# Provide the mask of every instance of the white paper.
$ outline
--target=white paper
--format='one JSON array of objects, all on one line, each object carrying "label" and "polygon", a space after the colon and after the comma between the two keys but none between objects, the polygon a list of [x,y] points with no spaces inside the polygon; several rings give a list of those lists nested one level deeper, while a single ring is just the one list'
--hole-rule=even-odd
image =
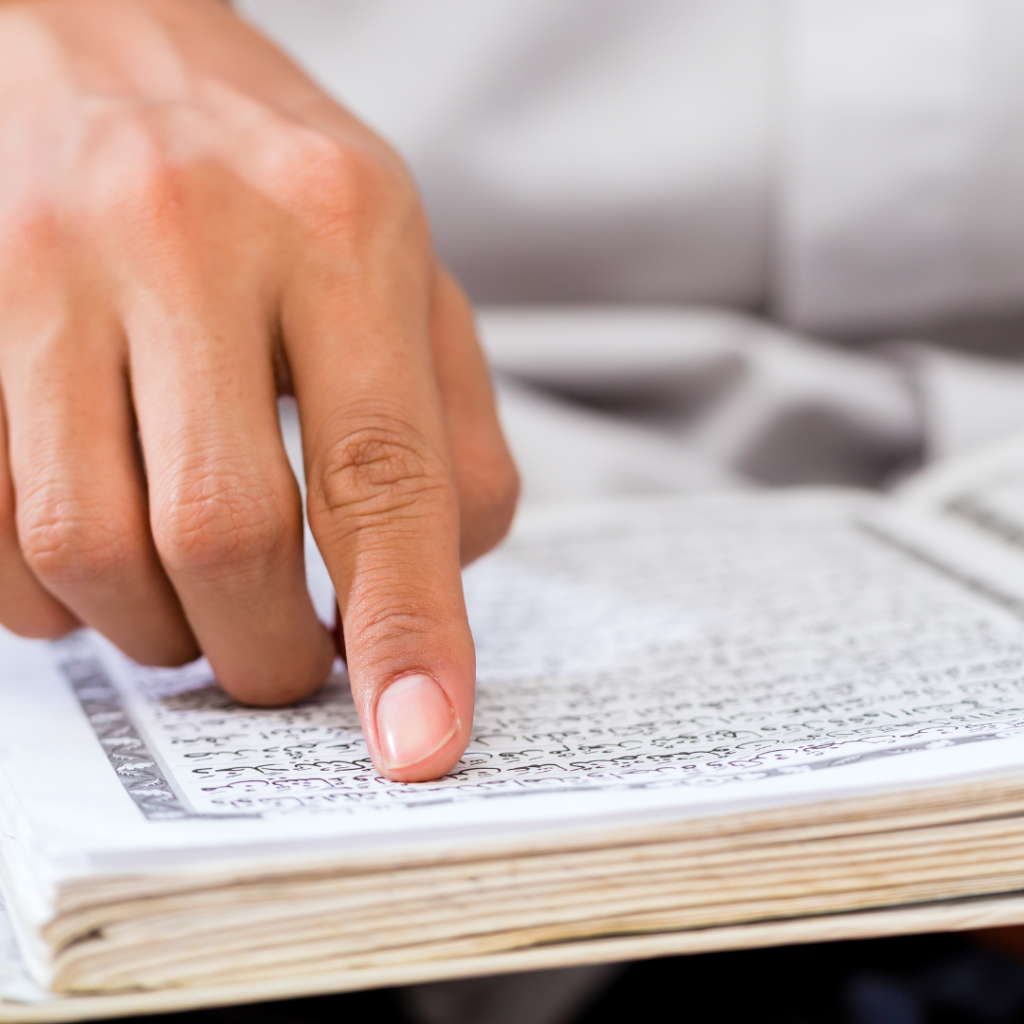
[{"label": "white paper", "polygon": [[52,995],[39,988],[29,977],[20,953],[13,929],[2,900],[0,902],[0,1004],[4,1001],[17,1002],[37,1002],[52,999]]},{"label": "white paper", "polygon": [[[87,634],[53,645],[3,638],[5,714],[0,722],[0,765],[8,782],[5,804],[40,880],[148,865],[185,869],[182,848],[238,858],[312,849],[316,842],[347,850],[384,839],[399,845],[413,832],[475,840],[508,829],[553,828],[650,811],[686,815],[747,803],[902,784],[1024,764],[1024,624],[1006,608],[856,525],[866,499],[842,493],[798,492],[571,507],[524,518],[510,543],[466,573],[466,590],[480,658],[477,714],[469,751],[449,777],[432,784],[387,783],[372,770],[342,673],[311,701],[281,710],[240,709],[222,695],[201,663],[179,671],[139,669]],[[24,913],[44,917],[46,895]]]},{"label": "white paper", "polygon": [[473,739],[460,765],[436,785],[387,785],[372,771],[343,676],[302,706],[278,712],[234,708],[204,672],[134,672],[122,682],[130,713],[177,784],[181,805],[193,813],[285,815],[320,809],[359,811],[596,788],[715,785],[865,759],[936,742],[957,745],[1024,726],[1024,631],[1019,620],[850,523],[843,501],[811,496],[788,500],[765,497],[626,506],[618,513],[551,517],[525,529],[501,554],[466,575],[467,594],[479,650],[479,695]]},{"label": "white paper", "polygon": [[961,457],[949,460],[911,479],[900,491],[897,500],[876,510],[870,517],[874,525],[891,538],[960,576],[966,583],[987,591],[993,597],[1024,615],[1024,435],[1015,434]]}]

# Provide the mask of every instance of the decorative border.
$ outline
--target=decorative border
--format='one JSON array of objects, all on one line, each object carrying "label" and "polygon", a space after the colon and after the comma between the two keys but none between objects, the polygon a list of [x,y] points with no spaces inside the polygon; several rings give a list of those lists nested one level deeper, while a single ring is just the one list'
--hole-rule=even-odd
[{"label": "decorative border", "polygon": [[203,817],[187,807],[172,786],[126,711],[121,694],[111,680],[98,657],[80,637],[71,637],[54,643],[60,655],[58,666],[78,700],[101,746],[125,790],[147,819],[156,821]]}]

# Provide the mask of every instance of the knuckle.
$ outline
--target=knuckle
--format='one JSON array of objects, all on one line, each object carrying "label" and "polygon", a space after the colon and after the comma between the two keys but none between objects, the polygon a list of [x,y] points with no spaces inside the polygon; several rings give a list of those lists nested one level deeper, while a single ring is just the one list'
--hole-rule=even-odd
[{"label": "knuckle", "polygon": [[443,462],[411,426],[397,421],[354,430],[334,444],[314,474],[319,486],[310,492],[312,513],[331,516],[341,513],[359,516],[378,516],[398,511],[422,500],[429,494],[449,486]]},{"label": "knuckle", "polygon": [[518,502],[520,491],[520,478],[516,467],[510,455],[505,451],[494,459],[483,476],[482,486],[485,512],[487,520],[491,525],[493,543],[497,543],[507,532],[511,524]]},{"label": "knuckle", "polygon": [[359,637],[362,646],[372,648],[379,658],[385,658],[389,647],[393,645],[406,648],[410,639],[419,638],[425,640],[436,639],[441,623],[436,617],[410,610],[410,603],[400,604],[390,603],[385,600],[364,596],[362,600],[351,601],[346,613],[346,630]]},{"label": "knuckle", "polygon": [[120,124],[108,146],[101,149],[98,165],[88,177],[89,216],[132,230],[139,229],[151,233],[180,218],[185,184],[185,166],[173,158],[166,148],[145,124],[129,122]]},{"label": "knuckle", "polygon": [[127,167],[122,173],[119,194],[114,199],[115,208],[121,219],[132,226],[144,224],[147,230],[153,231],[176,221],[180,207],[179,172],[170,163],[158,158]]},{"label": "knuckle", "polygon": [[328,136],[306,130],[289,141],[288,159],[281,164],[282,185],[291,197],[290,206],[297,207],[306,231],[322,242],[361,248],[377,243],[382,236],[416,237],[426,226],[417,191],[408,172],[400,163],[381,160],[371,153]]},{"label": "knuckle", "polygon": [[282,558],[293,553],[300,528],[298,517],[289,507],[291,503],[280,490],[261,480],[228,476],[215,479],[209,477],[180,486],[173,497],[154,513],[154,539],[162,561],[173,572],[200,579],[210,579],[262,573]]},{"label": "knuckle", "polygon": [[335,202],[354,206],[372,196],[381,185],[381,168],[369,155],[326,135],[307,131],[296,137],[290,154],[298,166],[289,168],[301,185],[303,192],[313,198],[326,197]]},{"label": "knuckle", "polygon": [[20,209],[0,211],[0,282],[4,286],[5,297],[20,291],[19,300],[27,292],[38,290],[46,276],[52,274],[55,256],[65,250],[67,240],[59,225],[59,219],[53,207],[41,198],[20,204]]},{"label": "knuckle", "polygon": [[108,509],[85,515],[82,503],[51,498],[27,503],[19,514],[19,532],[21,548],[26,561],[36,576],[51,586],[72,586],[117,576],[135,561],[140,547],[134,530]]},{"label": "knuckle", "polygon": [[520,491],[520,481],[517,469],[508,451],[502,446],[501,450],[494,452],[487,458],[465,469],[460,478],[460,494],[463,520],[462,533],[462,555],[464,561],[472,561],[498,544],[509,531],[517,505]]},{"label": "knuckle", "polygon": [[17,260],[29,255],[57,248],[59,233],[56,213],[51,205],[38,198],[28,202],[23,202],[15,209],[4,209],[0,215],[0,250],[7,257]]}]

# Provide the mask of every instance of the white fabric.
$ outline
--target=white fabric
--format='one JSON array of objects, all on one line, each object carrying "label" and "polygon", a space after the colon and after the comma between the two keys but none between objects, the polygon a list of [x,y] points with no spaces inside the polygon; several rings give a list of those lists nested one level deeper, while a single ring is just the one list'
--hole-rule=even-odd
[{"label": "white fabric", "polygon": [[400,146],[422,185],[442,253],[480,302],[698,302],[773,308],[784,320],[813,331],[883,331],[941,317],[1024,307],[1024,5],[1017,0],[509,0],[287,0],[241,0],[240,8],[293,52],[326,86]]},{"label": "white fabric", "polygon": [[410,162],[422,188],[440,249],[477,301],[699,301],[754,306],[767,299],[769,191],[771,177],[776,0],[485,0],[286,0],[243,0],[238,6],[295,54],[327,88],[396,144]]},{"label": "white fabric", "polygon": [[780,176],[777,309],[784,319],[811,329],[872,331],[1024,304],[1024,5],[1015,0],[795,0],[787,29],[788,49],[782,54],[788,82],[783,122],[782,169]]},{"label": "white fabric", "polygon": [[921,419],[915,387],[901,362],[826,347],[762,321],[735,313],[703,309],[525,308],[483,311],[480,316],[481,335],[493,367],[543,390],[528,391],[504,383],[499,391],[506,430],[523,474],[525,499],[637,492],[668,492],[751,483],[788,484],[815,482],[878,485],[918,459],[921,445]]},{"label": "white fabric", "polygon": [[942,459],[958,455],[1007,434],[1024,430],[1024,366],[999,360],[915,345],[905,349],[921,403],[923,435],[927,447],[923,454],[926,460]]}]

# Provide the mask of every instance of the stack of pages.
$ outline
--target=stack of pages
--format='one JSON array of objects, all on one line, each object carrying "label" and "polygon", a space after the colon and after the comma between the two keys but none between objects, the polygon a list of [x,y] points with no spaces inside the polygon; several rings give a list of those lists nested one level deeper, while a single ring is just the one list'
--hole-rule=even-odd
[{"label": "stack of pages", "polygon": [[[1024,922],[1024,443],[1018,442],[914,481],[896,498],[822,489],[599,503],[524,512],[510,541],[465,574],[479,660],[479,695],[472,743],[456,770],[435,784],[401,785],[380,779],[369,762],[341,665],[323,692],[297,707],[257,711],[228,701],[202,663],[174,671],[141,669],[91,633],[50,644],[0,638],[0,877],[7,917],[0,920],[0,1021],[80,1019],[486,973],[763,944]],[[332,599],[320,566],[310,572],[321,600]]]}]

